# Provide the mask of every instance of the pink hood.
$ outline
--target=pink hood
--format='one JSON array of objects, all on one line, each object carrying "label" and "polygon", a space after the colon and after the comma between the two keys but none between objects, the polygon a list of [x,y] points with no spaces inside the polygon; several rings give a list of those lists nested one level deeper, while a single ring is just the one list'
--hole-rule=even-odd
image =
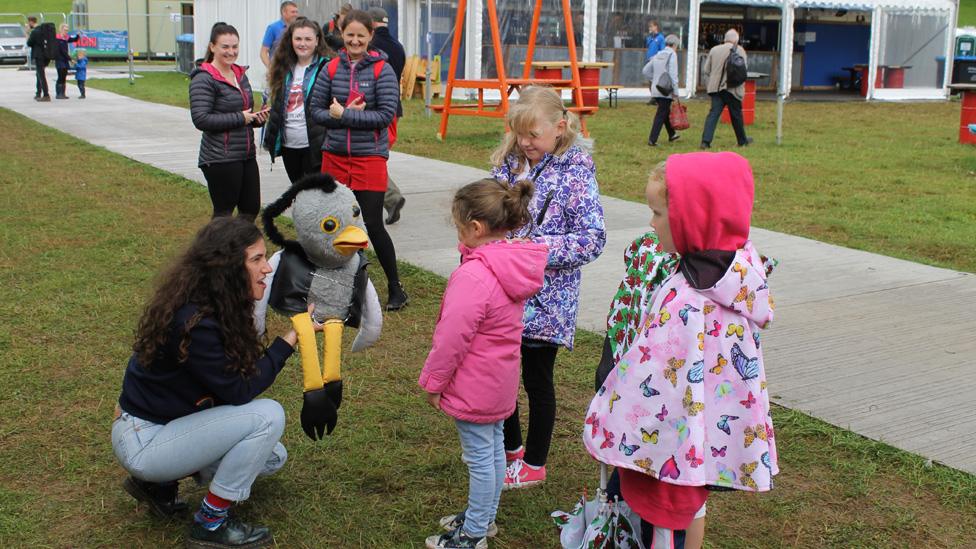
[{"label": "pink hood", "polygon": [[754,191],[753,175],[748,160],[735,153],[728,152],[714,153],[700,152],[668,156],[666,163],[666,175],[668,194],[668,217],[673,239],[677,252],[682,255],[709,250],[719,250],[733,252],[743,247],[749,235]]},{"label": "pink hood", "polygon": [[523,330],[522,317],[525,301],[542,287],[548,251],[545,245],[530,242],[496,241],[471,249],[461,245],[462,263],[452,274],[446,288],[432,342],[432,347],[420,376],[419,383],[428,393],[441,393],[441,408],[452,417],[476,423],[492,423],[506,418],[514,411],[519,381],[521,335]]}]

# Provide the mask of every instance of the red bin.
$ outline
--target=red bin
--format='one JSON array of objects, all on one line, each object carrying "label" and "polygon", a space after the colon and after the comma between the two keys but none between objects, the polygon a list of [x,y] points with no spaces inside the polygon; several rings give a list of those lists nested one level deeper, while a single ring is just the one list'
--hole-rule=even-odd
[{"label": "red bin", "polygon": [[557,67],[558,68],[534,68],[534,77],[538,79],[543,79],[562,80],[562,69]]},{"label": "red bin", "polygon": [[599,100],[600,67],[588,67],[586,68],[580,67],[579,71],[581,86],[585,88],[590,86],[594,89],[582,89],[582,95],[584,106],[598,106]]},{"label": "red bin", "polygon": [[[861,75],[861,85],[860,94],[863,98],[867,96],[868,88],[868,82],[869,68],[865,66],[860,69]],[[885,87],[884,83],[885,67],[878,66],[876,73],[875,86],[876,89]]]},{"label": "red bin", "polygon": [[[744,125],[753,125],[755,118],[756,86],[756,81],[752,79],[745,81],[745,87],[744,96],[742,102],[742,110]],[[722,111],[720,119],[722,123],[729,124],[732,122],[727,108]]]},{"label": "red bin", "polygon": [[904,88],[905,67],[888,67],[885,72],[885,88]]},{"label": "red bin", "polygon": [[976,144],[976,135],[969,133],[968,125],[976,122],[976,92],[967,90],[962,92],[963,98],[961,112],[959,134],[959,143]]}]

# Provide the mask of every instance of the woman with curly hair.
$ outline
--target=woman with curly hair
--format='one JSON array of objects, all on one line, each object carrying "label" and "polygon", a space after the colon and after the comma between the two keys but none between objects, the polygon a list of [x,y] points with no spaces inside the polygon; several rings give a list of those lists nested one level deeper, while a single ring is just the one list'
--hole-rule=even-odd
[{"label": "woman with curly hair", "polygon": [[277,156],[282,158],[289,180],[293,183],[306,174],[321,172],[321,148],[325,135],[325,128],[311,121],[308,98],[320,72],[333,54],[327,45],[321,29],[316,22],[304,17],[298,17],[285,31],[271,61],[268,76],[271,108],[264,135],[264,148],[271,153],[272,162]]},{"label": "woman with curly hair", "polygon": [[201,229],[187,251],[163,275],[138,324],[132,356],[127,364],[112,430],[112,443],[115,455],[130,475],[123,483],[123,488],[159,516],[172,516],[186,510],[186,504],[177,498],[177,481],[192,474],[200,484],[209,482],[209,490],[193,520],[187,539],[187,547],[261,547],[271,542],[270,529],[226,517],[230,504],[247,499],[256,476],[272,474],[284,464],[288,454],[279,440],[285,425],[284,409],[275,400],[255,399],[272,384],[293,351],[298,339],[294,330],[274,340],[269,347],[263,348],[253,319],[254,302],[264,296],[266,275],[271,272],[262,235],[253,223],[241,218],[219,217]]}]

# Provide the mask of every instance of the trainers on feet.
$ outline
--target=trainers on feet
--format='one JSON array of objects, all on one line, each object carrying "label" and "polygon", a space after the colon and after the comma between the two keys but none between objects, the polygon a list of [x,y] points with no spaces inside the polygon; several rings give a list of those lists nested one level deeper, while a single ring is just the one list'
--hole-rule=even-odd
[{"label": "trainers on feet", "polygon": [[525,463],[521,458],[512,462],[506,469],[506,477],[504,483],[503,490],[516,489],[527,487],[542,483],[546,478],[546,470],[544,465],[538,468],[532,467]]},{"label": "trainers on feet", "polygon": [[505,453],[506,464],[509,464],[515,460],[519,460],[523,458],[525,454],[525,446],[520,446],[519,448],[513,451],[506,450]]},{"label": "trainers on feet", "polygon": [[178,486],[176,482],[161,484],[143,481],[130,476],[124,480],[122,485],[124,490],[137,500],[148,504],[153,514],[161,518],[169,518],[186,511],[188,507],[186,502],[178,498]]},{"label": "trainers on feet", "polygon": [[427,538],[425,544],[428,549],[488,549],[487,537],[475,538],[470,537],[459,528],[451,532],[439,535],[434,535]]},{"label": "trainers on feet", "polygon": [[674,135],[669,137],[668,140],[669,142],[673,142],[679,140],[681,136],[679,135],[681,134],[676,134]]},{"label": "trainers on feet", "polygon": [[[439,524],[445,531],[452,532],[461,529],[465,520],[465,512],[455,514],[443,517],[439,520]],[[486,534],[486,537],[493,537],[497,536],[498,530],[496,523],[493,520],[488,526]]]},{"label": "trainers on feet", "polygon": [[391,285],[389,289],[389,295],[386,307],[386,311],[400,311],[409,301],[409,299],[401,284],[398,281],[395,285]]},{"label": "trainers on feet", "polygon": [[212,531],[205,528],[199,523],[195,522],[191,526],[186,538],[186,547],[190,549],[217,549],[221,548],[254,549],[265,547],[271,544],[273,540],[270,531],[267,527],[247,524],[233,517],[227,517],[217,529]]}]

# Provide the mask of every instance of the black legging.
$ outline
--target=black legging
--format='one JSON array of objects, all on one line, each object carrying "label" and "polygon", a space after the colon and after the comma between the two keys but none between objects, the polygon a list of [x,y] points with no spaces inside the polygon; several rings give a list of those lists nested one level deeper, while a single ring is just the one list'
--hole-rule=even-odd
[{"label": "black legging", "polygon": [[240,217],[254,220],[260,209],[260,183],[258,167],[255,157],[244,161],[221,163],[217,163],[201,167],[207,183],[208,189],[213,206],[213,217],[227,216],[232,215],[236,206]]},{"label": "black legging", "polygon": [[[554,365],[558,347],[554,345],[541,342],[534,342],[544,346],[529,346],[523,343],[521,350],[522,382],[528,397],[529,411],[528,429],[525,446],[525,455],[523,459],[527,464],[534,466],[542,466],[546,464],[555,421],[556,409],[554,382]],[[504,421],[504,446],[507,451],[514,451],[523,445],[521,429],[519,421],[519,409],[517,404],[515,411]]]},{"label": "black legging", "polygon": [[659,97],[655,99],[657,108],[648,139],[649,143],[656,143],[660,134],[662,126],[666,129],[669,138],[673,138],[676,133],[670,122],[670,110],[672,102],[672,98]]},{"label": "black legging", "polygon": [[307,174],[320,172],[320,166],[315,166],[309,154],[309,148],[295,149],[282,147],[281,152],[281,156],[286,172],[291,183],[295,183],[299,179]]},{"label": "black legging", "polygon": [[365,224],[369,238],[388,280],[390,288],[394,288],[399,282],[398,271],[396,261],[396,254],[394,244],[385,227],[383,206],[385,191],[353,191],[362,211]]}]

